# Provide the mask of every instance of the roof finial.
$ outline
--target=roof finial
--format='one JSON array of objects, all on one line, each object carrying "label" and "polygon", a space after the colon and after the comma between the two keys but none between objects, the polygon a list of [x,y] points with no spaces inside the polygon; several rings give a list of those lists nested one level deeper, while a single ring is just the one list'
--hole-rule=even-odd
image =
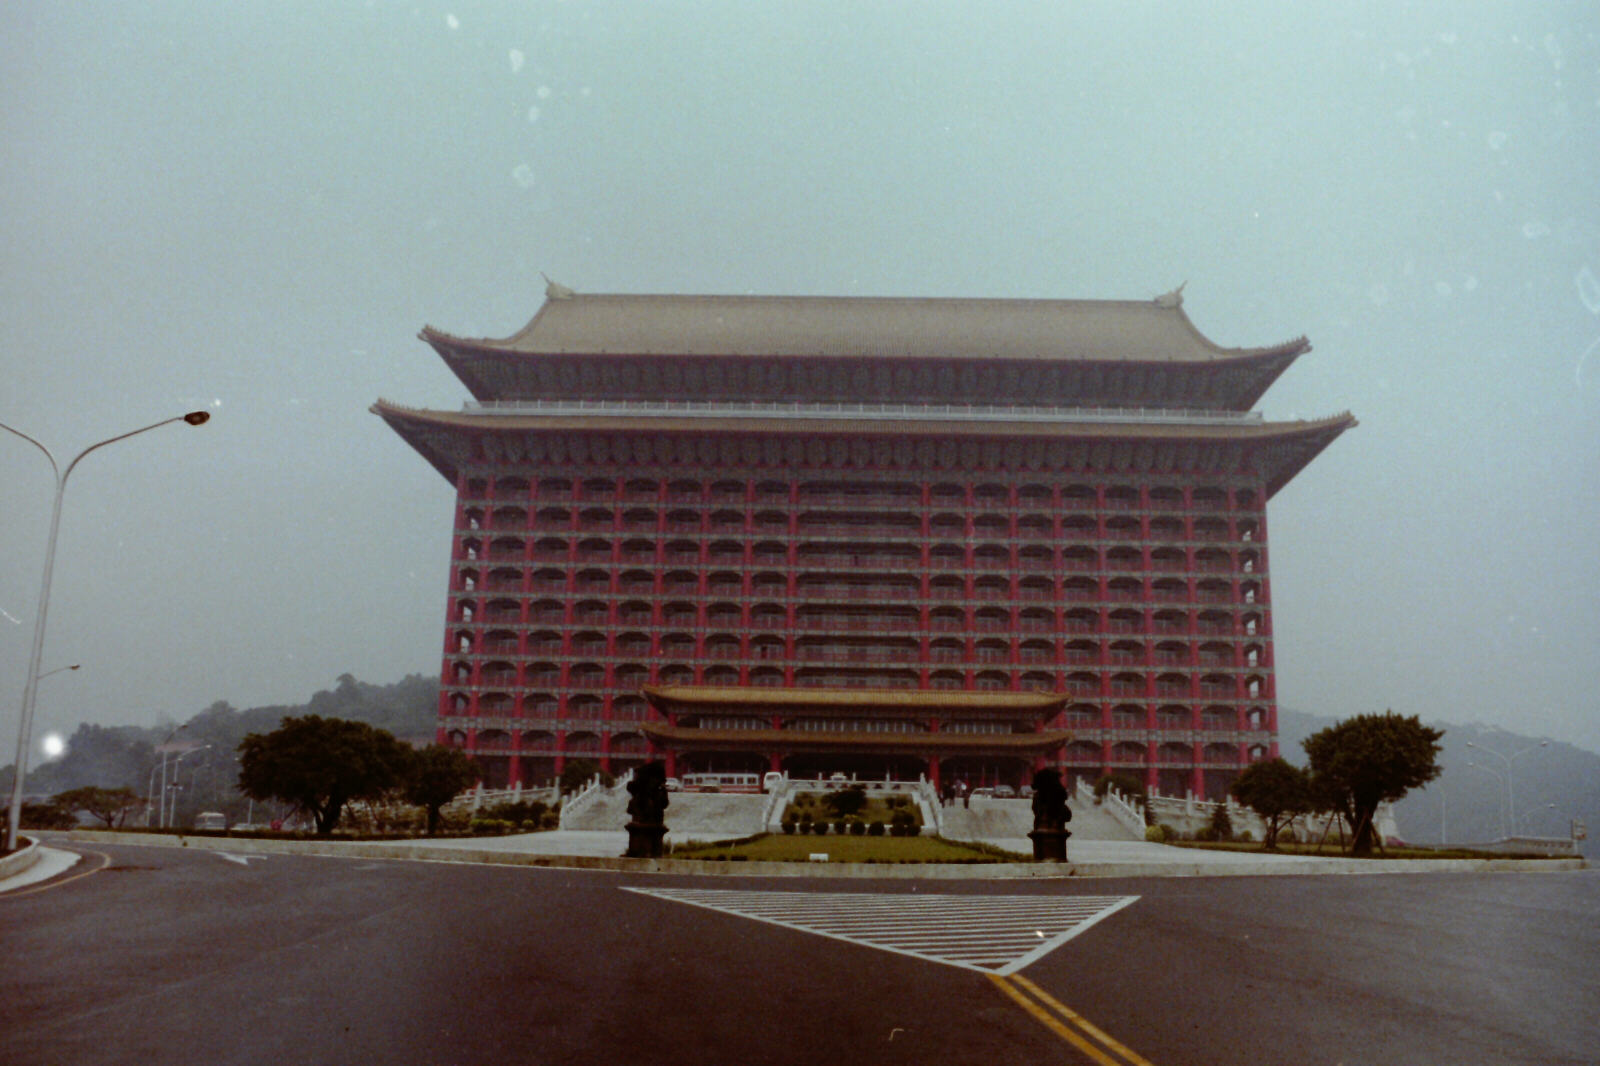
[{"label": "roof finial", "polygon": [[562,300],[569,299],[575,295],[575,291],[553,280],[541,271],[541,275],[547,283],[545,295],[549,300]]},{"label": "roof finial", "polygon": [[1158,307],[1167,308],[1181,308],[1183,300],[1182,293],[1187,283],[1186,280],[1175,289],[1168,293],[1155,297],[1154,302]]}]

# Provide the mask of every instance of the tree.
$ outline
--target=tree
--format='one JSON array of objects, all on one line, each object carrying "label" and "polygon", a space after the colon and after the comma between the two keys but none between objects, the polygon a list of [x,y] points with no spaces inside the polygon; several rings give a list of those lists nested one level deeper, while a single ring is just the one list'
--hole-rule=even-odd
[{"label": "tree", "polygon": [[1308,775],[1280,757],[1252,764],[1242,771],[1230,790],[1233,797],[1256,812],[1265,824],[1265,847],[1270,850],[1275,849],[1277,833],[1296,817],[1310,810],[1311,802]]},{"label": "tree", "polygon": [[423,807],[427,814],[427,836],[433,836],[437,833],[442,807],[479,780],[481,772],[476,762],[459,749],[435,744],[411,753],[405,766],[403,795],[407,802]]},{"label": "tree", "polygon": [[360,722],[309,716],[284,718],[279,729],[266,734],[248,734],[239,745],[240,759],[239,789],[254,800],[282,800],[313,816],[318,835],[329,835],[336,826],[347,801],[358,799],[376,800],[401,784],[409,752],[390,733]]},{"label": "tree", "polygon": [[62,792],[55,796],[53,802],[64,809],[75,812],[81,810],[103,821],[107,828],[121,827],[130,813],[139,807],[143,800],[129,787],[110,789],[90,786],[85,786]]},{"label": "tree", "polygon": [[614,782],[614,777],[608,773],[603,772],[598,762],[587,758],[575,758],[567,760],[560,775],[559,781],[560,793],[565,794],[573,793],[584,787],[590,779],[598,775],[602,785],[609,788]]},{"label": "tree", "polygon": [[1424,726],[1417,716],[1403,717],[1388,709],[1382,714],[1358,715],[1315,733],[1303,741],[1316,787],[1333,800],[1353,827],[1352,855],[1370,855],[1373,842],[1373,818],[1380,803],[1398,801],[1406,792],[1439,776],[1437,760],[1443,731]]}]

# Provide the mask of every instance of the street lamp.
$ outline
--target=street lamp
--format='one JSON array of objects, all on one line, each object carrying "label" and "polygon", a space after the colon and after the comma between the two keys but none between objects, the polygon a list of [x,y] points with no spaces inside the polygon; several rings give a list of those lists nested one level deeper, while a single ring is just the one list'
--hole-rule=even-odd
[{"label": "street lamp", "polygon": [[1467,742],[1467,747],[1493,755],[1503,761],[1506,766],[1506,775],[1504,779],[1505,795],[1505,805],[1512,822],[1512,831],[1516,830],[1515,820],[1516,808],[1514,797],[1514,760],[1525,754],[1539,748],[1548,747],[1549,741],[1545,740],[1520,750],[1509,756],[1471,741]]},{"label": "street lamp", "polygon": [[145,824],[148,829],[151,825],[151,818],[155,808],[155,799],[156,795],[154,782],[156,770],[159,766],[162,776],[162,786],[163,808],[166,785],[166,747],[177,733],[188,726],[186,722],[175,727],[161,743],[157,750],[161,751],[162,756],[160,764],[152,766],[148,787],[147,808]]},{"label": "street lamp", "polygon": [[[1499,771],[1475,762],[1470,761],[1466,764],[1471,768],[1476,768],[1495,776],[1501,783],[1503,789],[1505,785],[1505,778]],[[1502,838],[1507,839],[1510,835],[1507,825],[1507,816],[1503,805],[1501,812],[1502,832]]]},{"label": "street lamp", "polygon": [[1536,804],[1527,808],[1518,815],[1513,828],[1520,834],[1522,821],[1527,815],[1536,811],[1546,810],[1553,811],[1557,809],[1555,803],[1545,803],[1543,804]]},{"label": "street lamp", "polygon": [[95,450],[143,432],[176,422],[198,427],[210,419],[209,412],[201,410],[174,417],[100,441],[84,449],[68,463],[63,472],[48,448],[28,435],[2,423],[0,428],[33,444],[45,455],[56,475],[56,487],[48,536],[31,652],[20,717],[14,780],[5,838],[5,851],[15,851],[17,844],[25,776],[46,620],[63,497],[67,480],[79,461]]},{"label": "street lamp", "polygon": [[[175,818],[176,799],[174,795],[169,804],[168,797],[169,790],[164,781],[163,786],[161,827],[166,828],[169,819]],[[176,792],[180,787],[177,782],[178,774],[182,759],[188,755],[200,751],[209,749],[212,745],[207,744],[180,752],[173,763],[173,782],[170,788],[170,792]]]}]

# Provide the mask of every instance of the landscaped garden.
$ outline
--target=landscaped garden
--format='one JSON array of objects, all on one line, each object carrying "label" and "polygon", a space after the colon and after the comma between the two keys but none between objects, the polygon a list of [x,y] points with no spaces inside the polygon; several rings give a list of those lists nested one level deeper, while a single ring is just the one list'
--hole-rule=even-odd
[{"label": "landscaped garden", "polygon": [[[820,839],[807,835],[762,834],[754,837],[711,844],[697,844],[672,848],[669,858],[721,861],[776,861],[797,862],[814,861],[868,863],[984,863],[1031,861],[1030,857],[983,845],[960,843],[933,836],[829,835]],[[826,854],[826,860],[812,857]]]},{"label": "landscaped garden", "polygon": [[799,792],[786,806],[781,818],[782,831],[786,835],[884,836],[909,837],[919,835],[923,821],[915,801],[908,795],[869,796],[859,785],[823,793]]}]

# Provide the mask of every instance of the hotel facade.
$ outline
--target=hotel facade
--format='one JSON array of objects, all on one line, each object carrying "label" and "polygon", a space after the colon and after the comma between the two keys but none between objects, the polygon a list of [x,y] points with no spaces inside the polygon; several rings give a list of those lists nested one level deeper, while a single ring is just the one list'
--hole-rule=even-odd
[{"label": "hotel facade", "polygon": [[372,409],[453,484],[456,493],[438,724],[439,739],[473,754],[493,786],[548,781],[575,757],[616,770],[659,756],[672,774],[709,770],[1018,783],[1046,765],[1076,777],[1125,772],[1166,793],[1219,797],[1244,765],[1277,754],[1267,501],[1355,419],[1267,422],[1251,408],[1309,344],[1302,338],[1262,348],[1218,348],[1183,313],[1181,291],[1146,301],[940,299],[580,294],[553,284],[533,321],[509,339],[462,339],[427,327],[422,334],[474,397],[461,411],[418,410],[380,401]]}]

